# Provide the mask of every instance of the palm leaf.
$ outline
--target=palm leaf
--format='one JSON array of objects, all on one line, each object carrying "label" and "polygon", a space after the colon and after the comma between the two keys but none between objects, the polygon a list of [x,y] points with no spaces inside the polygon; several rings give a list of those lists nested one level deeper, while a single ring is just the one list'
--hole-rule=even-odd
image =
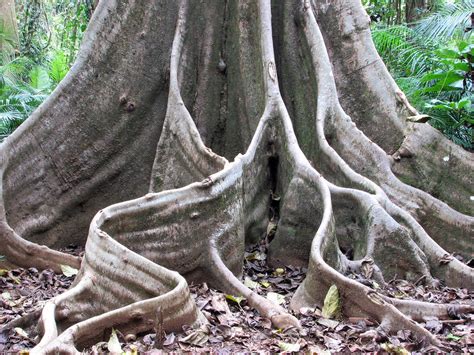
[{"label": "palm leaf", "polygon": [[[373,29],[372,32],[374,43],[379,53],[384,59],[388,67],[396,71],[400,71],[404,74],[401,76],[410,75],[420,76],[424,73],[430,70],[433,65],[433,53],[438,47],[436,43],[421,37],[412,29],[401,24],[400,26],[379,26]],[[410,73],[405,73],[406,69],[409,69]]]},{"label": "palm leaf", "polygon": [[431,40],[438,40],[445,41],[457,37],[462,37],[465,29],[470,25],[470,17],[474,10],[474,0],[462,0],[452,4],[446,4],[444,8],[428,17],[418,22],[415,30],[419,35]]}]

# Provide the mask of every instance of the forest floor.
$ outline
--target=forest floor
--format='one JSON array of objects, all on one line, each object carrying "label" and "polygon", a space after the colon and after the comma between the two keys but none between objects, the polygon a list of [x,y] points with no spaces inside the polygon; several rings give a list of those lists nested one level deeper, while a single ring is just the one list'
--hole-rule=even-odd
[{"label": "forest floor", "polygon": [[[108,353],[111,346],[120,346],[123,352],[130,354],[142,353],[151,354],[162,352],[210,352],[214,353],[275,352],[300,352],[320,353],[347,352],[384,352],[396,354],[439,352],[471,353],[474,348],[474,314],[461,315],[453,313],[450,320],[430,319],[421,324],[436,336],[443,343],[443,349],[438,349],[415,337],[408,331],[400,331],[396,334],[386,334],[374,320],[361,318],[335,319],[324,318],[319,308],[303,308],[297,316],[301,323],[301,329],[288,329],[284,331],[272,328],[270,321],[261,317],[258,313],[247,305],[245,300],[211,289],[205,284],[189,286],[199,308],[210,323],[198,329],[184,327],[182,333],[163,334],[159,329],[138,336],[117,332],[111,335],[111,330],[105,334],[102,341],[83,351],[88,354]],[[41,271],[29,269],[0,270],[0,326],[18,317],[33,312],[47,300],[66,290],[74,279],[65,269],[65,274],[56,274],[49,270]],[[244,267],[244,283],[260,294],[288,308],[291,297],[305,276],[305,269],[288,266],[274,269],[267,266],[265,246],[255,246],[246,252]],[[348,275],[388,296],[409,299],[415,299],[437,303],[474,303],[474,293],[467,290],[444,287],[429,288],[423,285],[421,279],[414,283],[395,279],[382,286],[359,275]],[[38,339],[33,339],[26,330],[18,327],[0,334],[0,353],[15,353],[33,347]],[[79,250],[70,248],[69,252],[80,254]]]}]

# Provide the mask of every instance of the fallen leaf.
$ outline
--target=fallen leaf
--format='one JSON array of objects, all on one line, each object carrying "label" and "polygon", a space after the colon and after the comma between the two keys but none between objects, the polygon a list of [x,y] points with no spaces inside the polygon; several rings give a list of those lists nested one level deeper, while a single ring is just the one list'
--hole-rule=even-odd
[{"label": "fallen leaf", "polygon": [[263,287],[267,288],[271,286],[271,284],[267,281],[261,281],[260,283]]},{"label": "fallen leaf", "polygon": [[319,319],[318,318],[317,322],[322,325],[332,329],[336,328],[339,324],[339,322],[334,320],[323,318]]},{"label": "fallen leaf", "polygon": [[130,345],[130,352],[127,351],[127,353],[129,353],[131,355],[138,355],[138,348],[134,345]]},{"label": "fallen leaf", "polygon": [[166,335],[165,340],[163,344],[164,346],[168,346],[172,345],[175,341],[175,337],[176,338],[174,333],[169,333],[171,334]]},{"label": "fallen leaf", "polygon": [[452,333],[449,333],[446,337],[447,340],[454,341],[458,341],[462,338],[461,337],[453,335]]},{"label": "fallen leaf", "polygon": [[197,346],[202,347],[208,342],[209,338],[209,328],[205,325],[195,330],[185,337],[179,340],[180,342]]},{"label": "fallen leaf", "polygon": [[266,254],[261,252],[256,251],[256,252],[251,253],[246,256],[246,260],[252,261],[253,260],[263,261],[266,260]]},{"label": "fallen leaf", "polygon": [[382,345],[381,343],[381,348],[385,350],[386,352],[390,354],[401,355],[408,355],[410,354],[406,349],[401,346],[396,346],[390,343],[383,343]]},{"label": "fallen leaf", "polygon": [[78,269],[76,269],[68,265],[65,265],[61,264],[60,266],[63,274],[67,277],[71,277],[77,275],[78,271]]},{"label": "fallen leaf", "polygon": [[244,281],[244,285],[249,288],[252,289],[254,289],[258,287],[258,282],[256,282],[252,280],[249,277],[245,277]]},{"label": "fallen leaf", "polygon": [[10,307],[13,307],[17,306],[18,303],[21,303],[21,301],[16,301],[18,302],[13,301],[11,294],[7,291],[6,291],[2,293],[1,296],[6,304]]},{"label": "fallen leaf", "polygon": [[225,296],[226,298],[227,299],[236,303],[240,306],[240,304],[244,299],[245,301],[245,298],[241,296],[235,296],[226,294]]},{"label": "fallen leaf", "polygon": [[278,345],[281,350],[285,352],[297,352],[300,350],[300,346],[298,343],[292,344],[291,343],[279,342],[279,344]]},{"label": "fallen leaf", "polygon": [[378,334],[376,330],[372,329],[369,330],[360,334],[359,337],[362,339],[373,339],[377,338]]},{"label": "fallen leaf", "polygon": [[321,347],[317,345],[311,345],[308,350],[308,353],[312,354],[321,355],[330,355],[331,353],[330,351],[326,350]]},{"label": "fallen leaf", "polygon": [[211,303],[212,309],[217,312],[222,313],[230,313],[230,311],[228,305],[223,296],[224,295],[218,294],[216,294],[212,296]]},{"label": "fallen leaf", "polygon": [[14,328],[14,331],[20,336],[26,339],[29,339],[29,337],[27,333],[22,328],[18,327]]},{"label": "fallen leaf", "polygon": [[280,275],[284,274],[285,270],[282,268],[277,268],[276,270],[275,268],[275,273],[276,275]]},{"label": "fallen leaf", "polygon": [[[107,347],[110,353],[115,354],[121,354],[122,352],[122,348],[118,339],[115,329],[112,328],[112,332],[109,340],[107,344]],[[62,267],[64,265],[61,265],[61,269]]]},{"label": "fallen leaf", "polygon": [[276,233],[277,227],[277,223],[273,221],[270,221],[268,224],[267,229],[267,233],[266,231],[267,236],[272,236]]},{"label": "fallen leaf", "polygon": [[361,263],[361,271],[365,278],[369,279],[372,278],[374,269],[374,261],[370,258],[364,258]]},{"label": "fallen leaf", "polygon": [[21,282],[19,278],[13,275],[12,271],[8,271],[7,274],[9,278],[19,285],[21,284]]},{"label": "fallen leaf", "polygon": [[8,270],[6,269],[0,269],[0,277],[5,276],[8,272]]},{"label": "fallen leaf", "polygon": [[273,292],[269,292],[266,297],[269,300],[279,305],[284,303],[285,302],[285,298],[283,295]]},{"label": "fallen leaf", "polygon": [[341,308],[341,303],[338,290],[336,285],[332,285],[329,289],[324,300],[324,305],[322,311],[323,317],[328,318],[335,318],[340,316]]}]

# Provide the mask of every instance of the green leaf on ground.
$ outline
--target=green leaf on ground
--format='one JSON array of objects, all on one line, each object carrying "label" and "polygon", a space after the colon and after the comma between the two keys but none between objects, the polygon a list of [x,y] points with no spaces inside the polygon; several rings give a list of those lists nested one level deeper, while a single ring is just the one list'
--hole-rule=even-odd
[{"label": "green leaf on ground", "polygon": [[340,299],[339,292],[336,285],[332,285],[329,289],[324,300],[324,305],[322,311],[323,317],[328,318],[336,318],[340,316],[341,308],[341,303]]},{"label": "green leaf on ground", "polygon": [[241,296],[235,296],[226,294],[226,299],[232,301],[236,303],[240,306],[240,304],[244,299],[245,301],[245,298]]},{"label": "green leaf on ground", "polygon": [[451,333],[447,335],[446,338],[447,340],[454,341],[458,341],[462,338],[461,337],[453,335],[452,333]]},{"label": "green leaf on ground", "polygon": [[266,281],[261,281],[260,283],[263,287],[267,288],[271,286],[270,282]]}]

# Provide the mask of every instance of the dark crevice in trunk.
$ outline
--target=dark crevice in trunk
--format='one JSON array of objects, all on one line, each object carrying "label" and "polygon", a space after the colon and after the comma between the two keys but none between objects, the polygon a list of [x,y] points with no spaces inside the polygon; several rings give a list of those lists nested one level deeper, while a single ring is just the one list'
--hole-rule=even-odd
[{"label": "dark crevice in trunk", "polygon": [[269,222],[274,226],[270,231],[267,229],[266,241],[267,245],[271,243],[275,235],[278,221],[280,217],[280,196],[278,192],[278,180],[279,160],[279,156],[270,156],[268,160],[269,173],[270,183],[270,192],[269,215]]}]

